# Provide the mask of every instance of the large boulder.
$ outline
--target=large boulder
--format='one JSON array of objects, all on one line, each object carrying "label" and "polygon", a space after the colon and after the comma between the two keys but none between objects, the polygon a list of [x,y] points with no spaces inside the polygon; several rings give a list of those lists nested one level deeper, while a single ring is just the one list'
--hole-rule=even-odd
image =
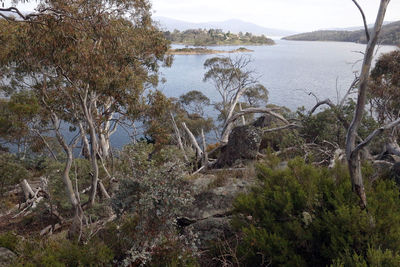
[{"label": "large boulder", "polygon": [[256,159],[260,146],[262,139],[262,129],[258,127],[251,125],[246,125],[244,126],[239,126],[234,128],[229,136],[228,142],[225,146],[221,148],[221,153],[217,161],[214,166],[217,168],[222,168],[228,166],[232,166],[242,161],[247,160],[252,160]]},{"label": "large boulder", "polygon": [[0,247],[0,267],[3,267],[10,266],[13,260],[17,257],[15,253],[14,253],[10,250],[6,248],[2,247]]}]

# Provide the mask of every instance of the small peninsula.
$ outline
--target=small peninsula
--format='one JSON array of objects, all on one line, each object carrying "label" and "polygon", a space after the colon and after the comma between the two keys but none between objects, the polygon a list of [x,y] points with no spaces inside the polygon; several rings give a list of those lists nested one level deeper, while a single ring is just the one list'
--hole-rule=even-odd
[{"label": "small peninsula", "polygon": [[[364,30],[349,31],[325,30],[321,30],[312,32],[304,33],[288,36],[283,38],[284,40],[301,41],[333,41],[344,42],[367,43]],[[386,45],[400,45],[400,21],[390,23],[383,26],[379,40],[380,43]]]},{"label": "small peninsula", "polygon": [[231,53],[248,53],[253,52],[255,51],[242,47],[240,47],[240,48],[232,50],[216,50],[205,48],[188,48],[174,49],[170,49],[167,53],[167,54],[174,55],[201,55],[212,54]]},{"label": "small peninsula", "polygon": [[183,31],[175,30],[173,32],[165,31],[164,34],[165,38],[174,44],[179,44],[195,46],[207,46],[230,45],[274,45],[275,43],[273,40],[265,36],[266,35],[257,36],[247,32],[245,33],[239,32],[241,33],[236,34],[229,32],[226,33],[219,29],[212,29],[208,30],[204,29],[192,29]]}]

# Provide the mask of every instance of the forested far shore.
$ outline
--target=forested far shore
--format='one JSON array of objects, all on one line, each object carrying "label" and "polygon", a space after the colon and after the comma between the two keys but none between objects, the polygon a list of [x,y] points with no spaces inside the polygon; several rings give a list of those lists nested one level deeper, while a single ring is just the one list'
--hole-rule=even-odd
[{"label": "forested far shore", "polygon": [[275,43],[273,40],[263,35],[257,36],[247,32],[245,33],[239,32],[241,33],[236,34],[228,32],[224,32],[219,29],[212,29],[208,30],[204,29],[192,29],[183,31],[175,30],[173,32],[165,31],[164,34],[165,38],[175,44],[180,44],[198,46],[230,45],[274,45]]},{"label": "forested far shore", "polygon": [[[322,30],[312,32],[304,33],[288,36],[283,38],[284,40],[303,41],[337,41],[346,42],[367,43],[367,39],[365,34],[365,30],[351,31]],[[400,45],[400,21],[395,22],[383,25],[381,34],[379,38],[379,43],[386,45]],[[371,32],[371,29],[368,30]]]}]

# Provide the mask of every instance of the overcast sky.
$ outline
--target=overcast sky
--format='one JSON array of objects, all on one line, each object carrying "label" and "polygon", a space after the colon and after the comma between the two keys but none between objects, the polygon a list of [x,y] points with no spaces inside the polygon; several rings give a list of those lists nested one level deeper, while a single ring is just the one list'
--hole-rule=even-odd
[{"label": "overcast sky", "polygon": [[[153,4],[154,15],[167,17],[192,22],[196,22],[219,21],[231,19],[239,19],[257,24],[265,27],[292,30],[301,32],[327,28],[345,27],[358,26],[362,25],[361,17],[357,9],[351,0],[150,0]],[[368,23],[373,23],[379,4],[380,0],[359,0],[360,5],[363,7],[367,17]],[[385,21],[393,21],[400,20],[400,0],[392,0],[390,4]]]}]

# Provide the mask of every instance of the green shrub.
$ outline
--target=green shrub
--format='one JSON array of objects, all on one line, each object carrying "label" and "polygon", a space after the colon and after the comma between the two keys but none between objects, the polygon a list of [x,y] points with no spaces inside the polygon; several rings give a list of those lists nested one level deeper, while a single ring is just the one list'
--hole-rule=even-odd
[{"label": "green shrub", "polygon": [[7,153],[0,153],[0,198],[6,188],[6,187],[18,184],[21,180],[25,179],[29,179],[30,176],[28,172],[17,160],[14,155]]},{"label": "green shrub", "polygon": [[25,240],[23,246],[21,255],[17,261],[17,266],[39,266],[48,267],[61,266],[59,267],[68,266],[103,266],[110,265],[113,258],[112,250],[103,243],[97,240],[92,240],[86,245],[82,245],[66,239],[62,237],[59,237],[47,240],[33,240],[31,241]]},{"label": "green shrub", "polygon": [[19,242],[19,239],[17,235],[11,232],[5,232],[7,233],[0,234],[0,247],[3,247],[8,249],[15,252]]},{"label": "green shrub", "polygon": [[241,259],[244,266],[258,266],[264,264],[292,266],[326,266],[332,264],[336,266],[356,266],[388,264],[384,266],[398,266],[400,247],[400,198],[399,190],[393,181],[381,180],[372,185],[366,185],[368,201],[368,211],[360,208],[358,197],[352,192],[350,180],[346,168],[339,165],[334,169],[318,168],[304,163],[302,159],[295,159],[289,163],[288,169],[282,170],[274,170],[262,165],[258,166],[258,177],[260,181],[260,185],[256,187],[248,194],[239,196],[235,202],[235,218],[232,224],[242,237],[242,241],[238,247],[236,256]]}]

